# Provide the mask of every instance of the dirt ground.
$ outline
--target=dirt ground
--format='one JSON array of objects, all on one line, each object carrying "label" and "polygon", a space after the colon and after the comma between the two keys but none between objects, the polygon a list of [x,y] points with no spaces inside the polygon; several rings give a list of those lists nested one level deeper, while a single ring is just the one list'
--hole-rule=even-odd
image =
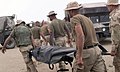
[{"label": "dirt ground", "polygon": [[[8,51],[4,54],[3,55],[0,51],[0,72],[26,72],[26,70],[24,62],[22,56],[19,51],[18,48],[14,48],[16,49],[12,49],[6,50]],[[113,57],[106,55],[102,57],[104,58],[107,68],[108,72],[116,72],[114,70],[114,66],[112,65],[112,61]],[[48,65],[43,63],[39,63],[38,65],[37,63],[37,68],[39,72],[56,72],[57,68],[57,65],[54,70],[50,70],[48,67]],[[105,48],[110,51],[111,50],[110,39],[108,39],[103,42],[102,43]],[[70,69],[69,65],[68,68]],[[70,70],[69,72],[71,72]]]}]

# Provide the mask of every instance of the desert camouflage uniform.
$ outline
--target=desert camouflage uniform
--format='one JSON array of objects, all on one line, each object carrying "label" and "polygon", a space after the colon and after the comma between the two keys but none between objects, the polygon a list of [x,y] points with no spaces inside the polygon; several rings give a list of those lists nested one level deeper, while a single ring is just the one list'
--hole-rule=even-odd
[{"label": "desert camouflage uniform", "polygon": [[23,57],[26,64],[27,70],[27,72],[38,72],[34,65],[32,60],[29,56],[29,52],[32,48],[33,49],[31,37],[32,33],[29,28],[28,28],[24,26],[20,25],[20,26],[15,27],[13,31],[12,32],[12,36],[15,40],[18,47]]},{"label": "desert camouflage uniform", "polygon": [[[96,45],[98,42],[97,37],[96,39],[96,35],[93,25],[94,24],[90,21],[91,20],[86,17],[82,15],[78,14],[74,16],[73,16],[71,20],[73,32],[74,34],[72,35],[75,35],[75,42],[76,40],[75,25],[77,24],[81,24],[83,31],[85,37],[83,38],[85,38],[83,52],[83,56],[84,68],[79,68],[79,65],[78,67],[75,60],[75,62],[73,68],[73,72],[104,72],[106,71],[105,66],[104,60],[102,58],[101,52],[99,48],[97,47],[99,46],[94,46],[92,45]],[[93,46],[94,47],[88,48],[86,48],[89,46]],[[76,54],[78,54],[77,52]]]},{"label": "desert camouflage uniform", "polygon": [[115,56],[114,55],[113,64],[115,67],[115,72],[119,72],[120,70],[120,10],[118,9],[116,9],[114,10],[110,13],[111,22],[110,20],[110,30],[111,34],[112,46],[112,51],[116,51],[117,52]]}]

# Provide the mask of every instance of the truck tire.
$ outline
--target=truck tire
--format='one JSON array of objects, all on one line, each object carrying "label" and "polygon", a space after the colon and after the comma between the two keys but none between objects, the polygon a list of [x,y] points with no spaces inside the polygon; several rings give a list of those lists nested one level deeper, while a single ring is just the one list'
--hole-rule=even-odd
[{"label": "truck tire", "polygon": [[6,46],[6,48],[9,49],[13,49],[14,48],[16,44],[15,45],[15,41],[12,37],[10,41]]}]

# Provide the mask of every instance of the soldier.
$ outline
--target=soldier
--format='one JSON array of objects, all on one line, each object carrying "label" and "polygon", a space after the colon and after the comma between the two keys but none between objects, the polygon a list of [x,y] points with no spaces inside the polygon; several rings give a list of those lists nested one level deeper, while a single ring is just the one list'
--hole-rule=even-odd
[{"label": "soldier", "polygon": [[[56,14],[57,15],[54,11],[50,11],[49,14],[50,15],[47,15],[50,19],[52,21],[50,25],[49,25],[50,39],[50,45],[53,45],[54,42],[54,45],[64,47],[66,45],[65,40],[66,42],[65,38],[66,40],[66,36],[65,36],[67,32],[68,42],[70,42],[70,35],[69,30],[67,26],[64,21],[56,18]],[[65,64],[61,62],[59,63],[59,67],[62,71],[62,69],[65,69]]]},{"label": "soldier", "polygon": [[109,25],[110,27],[111,34],[112,46],[111,55],[114,56],[113,63],[113,64],[115,67],[115,72],[120,72],[120,63],[119,65],[120,61],[120,11],[119,7],[118,0],[108,0],[107,6],[109,11],[110,11],[110,16],[111,20]]},{"label": "soldier", "polygon": [[16,42],[16,44],[20,51],[23,57],[27,68],[27,72],[38,72],[34,65],[32,60],[29,55],[29,51],[35,47],[35,45],[32,33],[29,28],[25,26],[25,22],[21,20],[18,20],[16,26],[15,27],[9,36],[6,40],[4,44],[2,49],[2,53],[5,53],[6,49],[6,46],[8,42],[9,42],[11,38],[14,38]]},{"label": "soldier", "polygon": [[[70,32],[70,36],[72,37],[72,27],[70,21],[68,17],[65,17],[64,20],[66,23],[68,27]],[[73,47],[72,42],[68,44],[70,46],[68,47]],[[74,38],[72,38],[72,41],[74,41]]]},{"label": "soldier", "polygon": [[42,44],[41,39],[41,35],[42,37],[45,41],[46,43],[47,41],[41,31],[41,27],[40,29],[39,24],[40,24],[37,20],[34,24],[34,28],[33,26],[31,29],[33,36],[34,40],[35,38],[35,45],[36,43],[37,47],[40,47]]},{"label": "soldier", "polygon": [[[48,42],[49,42],[50,36],[48,25],[49,26],[48,24],[50,24],[46,21],[44,21],[42,26],[41,29],[42,34],[44,35]],[[44,40],[43,45],[47,45],[45,41]]]},{"label": "soldier", "polygon": [[73,33],[74,36],[75,34],[76,48],[77,49],[76,53],[75,58],[76,56],[73,68],[73,72],[106,72],[104,60],[102,58],[101,52],[97,45],[98,45],[98,40],[97,40],[95,31],[93,25],[92,21],[88,18],[80,14],[79,15],[79,10],[82,6],[80,5],[76,2],[70,2],[67,6],[67,8],[65,10],[67,11],[71,18],[72,27],[74,35]]},{"label": "soldier", "polygon": [[70,21],[69,23],[69,19],[70,18],[66,17],[64,19],[70,31],[71,34],[72,32],[72,27]]}]

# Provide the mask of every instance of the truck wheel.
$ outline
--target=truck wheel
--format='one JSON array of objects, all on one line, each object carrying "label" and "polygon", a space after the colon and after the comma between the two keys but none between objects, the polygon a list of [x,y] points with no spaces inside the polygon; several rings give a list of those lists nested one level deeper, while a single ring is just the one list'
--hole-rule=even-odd
[{"label": "truck wheel", "polygon": [[15,41],[12,37],[10,41],[6,46],[7,49],[11,49],[15,47],[16,43],[15,45]]}]

